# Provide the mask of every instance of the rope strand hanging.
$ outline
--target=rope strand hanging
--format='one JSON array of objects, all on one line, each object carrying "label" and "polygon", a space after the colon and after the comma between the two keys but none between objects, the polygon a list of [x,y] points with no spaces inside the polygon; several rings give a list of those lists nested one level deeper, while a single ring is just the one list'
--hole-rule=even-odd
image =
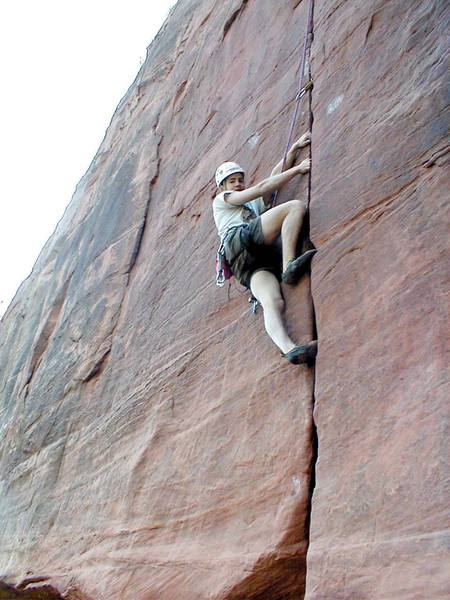
[{"label": "rope strand hanging", "polygon": [[[308,11],[308,15],[304,40],[303,50],[298,67],[300,72],[299,79],[298,90],[296,96],[296,103],[289,131],[282,164],[281,172],[283,172],[286,164],[287,155],[290,147],[301,100],[306,93],[313,87],[312,81],[310,80],[304,85],[304,76],[307,52],[311,44],[312,32],[313,0],[309,0]],[[273,195],[271,206],[275,206],[277,201],[278,189]]]}]

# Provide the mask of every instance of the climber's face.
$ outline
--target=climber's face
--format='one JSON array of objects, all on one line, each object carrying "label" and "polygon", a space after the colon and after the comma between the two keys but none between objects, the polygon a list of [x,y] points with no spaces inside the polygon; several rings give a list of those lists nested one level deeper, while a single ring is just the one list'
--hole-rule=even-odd
[{"label": "climber's face", "polygon": [[223,190],[226,191],[243,191],[245,188],[245,181],[243,173],[235,173],[226,178],[222,184]]}]

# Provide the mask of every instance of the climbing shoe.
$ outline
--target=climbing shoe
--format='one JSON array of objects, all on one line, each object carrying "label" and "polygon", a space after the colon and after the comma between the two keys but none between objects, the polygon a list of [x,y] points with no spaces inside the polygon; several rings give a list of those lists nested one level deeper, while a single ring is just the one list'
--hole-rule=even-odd
[{"label": "climbing shoe", "polygon": [[300,346],[296,346],[290,351],[282,355],[287,359],[287,360],[293,364],[306,364],[309,366],[313,366],[317,352],[317,341],[315,340],[305,345]]},{"label": "climbing shoe", "polygon": [[290,260],[288,264],[286,269],[282,275],[282,281],[289,285],[294,285],[298,282],[300,278],[306,271],[309,266],[311,259],[316,252],[315,248],[307,251],[300,256],[294,259]]}]

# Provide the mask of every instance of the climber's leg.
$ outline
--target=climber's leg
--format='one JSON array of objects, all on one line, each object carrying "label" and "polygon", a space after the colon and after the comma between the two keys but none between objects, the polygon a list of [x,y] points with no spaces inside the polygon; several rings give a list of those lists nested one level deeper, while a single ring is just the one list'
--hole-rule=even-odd
[{"label": "climber's leg", "polygon": [[261,215],[261,219],[262,231],[265,243],[272,244],[281,233],[282,245],[283,271],[285,271],[289,261],[296,257],[296,250],[297,242],[300,231],[307,208],[306,202],[298,200],[292,200],[270,209]]},{"label": "climber's leg", "polygon": [[261,304],[264,312],[264,320],[266,331],[273,341],[280,349],[284,353],[291,351],[296,345],[289,336],[286,330],[282,315],[284,308],[284,301],[282,297],[279,283],[276,277],[270,271],[259,270],[254,273],[251,278],[250,283],[251,290],[253,294]]}]

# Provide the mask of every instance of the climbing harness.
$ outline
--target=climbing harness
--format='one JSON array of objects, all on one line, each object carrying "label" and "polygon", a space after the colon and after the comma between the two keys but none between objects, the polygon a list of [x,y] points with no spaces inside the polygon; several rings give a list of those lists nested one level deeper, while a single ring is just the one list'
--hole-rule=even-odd
[{"label": "climbing harness", "polygon": [[222,288],[226,280],[230,280],[233,275],[230,265],[226,257],[225,250],[225,245],[227,241],[230,236],[234,235],[235,230],[241,226],[239,225],[237,226],[233,226],[229,228],[220,243],[216,256],[216,285]]},{"label": "climbing harness", "polygon": [[[290,147],[301,100],[306,93],[313,88],[313,83],[311,79],[304,85],[304,75],[307,52],[311,44],[312,32],[313,0],[309,0],[307,25],[305,35],[302,55],[300,59],[299,68],[300,74],[299,78],[298,91],[296,95],[296,103],[289,131],[282,164],[281,172],[283,172],[286,164],[287,155]],[[271,208],[276,205],[278,190],[272,194]]]},{"label": "climbing harness", "polygon": [[224,241],[222,241],[217,252],[216,257],[216,285],[222,288],[225,283],[225,281],[231,279],[232,275],[231,269],[225,255]]},{"label": "climbing harness", "polygon": [[[233,275],[231,268],[225,256],[225,242],[227,235],[221,243],[217,252],[216,259],[216,286],[223,287],[226,281],[231,279]],[[256,314],[259,302],[251,293],[251,296],[248,300],[252,314]],[[228,300],[230,300],[230,289],[231,283],[229,280],[228,291]]]}]

